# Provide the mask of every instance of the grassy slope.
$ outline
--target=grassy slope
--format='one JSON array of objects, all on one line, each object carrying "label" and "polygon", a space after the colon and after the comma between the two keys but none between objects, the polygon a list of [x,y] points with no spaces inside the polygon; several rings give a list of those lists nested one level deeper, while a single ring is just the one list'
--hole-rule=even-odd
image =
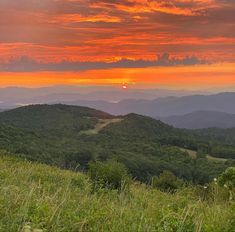
[{"label": "grassy slope", "polygon": [[160,192],[155,189],[147,188],[143,185],[136,184],[132,185],[129,193],[119,195],[114,191],[100,191],[99,193],[91,194],[89,181],[85,175],[79,173],[75,173],[40,164],[32,163],[11,157],[1,156],[0,159],[0,232],[11,232],[22,231],[23,226],[29,223],[32,228],[41,229],[46,232],[66,232],[89,231],[141,231],[163,231],[167,232],[172,231],[187,231],[230,232],[235,231],[235,221],[234,217],[235,211],[235,207],[234,203],[200,201],[194,190],[190,188],[181,191],[173,195]]},{"label": "grassy slope", "polygon": [[[224,162],[228,161],[228,159],[220,158],[213,157],[212,155],[208,154],[207,153],[206,157],[208,161],[219,162],[221,162],[226,163]],[[180,148],[181,150],[187,152],[192,159],[196,159],[197,157],[197,151],[195,151],[188,149]]]},{"label": "grassy slope", "polygon": [[92,135],[97,134],[103,129],[107,126],[111,124],[120,122],[124,119],[120,118],[115,118],[113,119],[99,119],[98,122],[93,129],[85,130],[80,132],[80,134]]}]

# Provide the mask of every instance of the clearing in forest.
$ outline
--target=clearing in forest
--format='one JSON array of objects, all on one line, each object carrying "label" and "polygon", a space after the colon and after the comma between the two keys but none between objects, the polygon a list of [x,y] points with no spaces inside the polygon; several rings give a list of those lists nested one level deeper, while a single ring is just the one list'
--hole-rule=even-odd
[{"label": "clearing in forest", "polygon": [[[221,162],[226,162],[227,160],[228,159],[215,157],[212,155],[206,154],[206,157],[208,161]],[[179,148],[182,150],[180,151],[187,152],[190,157],[190,158],[195,159],[197,158],[197,152],[193,150],[183,148]]]},{"label": "clearing in forest", "polygon": [[84,131],[79,132],[82,134],[92,135],[93,134],[98,134],[102,129],[110,124],[121,122],[124,119],[120,118],[115,118],[113,119],[99,119],[98,123],[96,124],[95,128]]}]

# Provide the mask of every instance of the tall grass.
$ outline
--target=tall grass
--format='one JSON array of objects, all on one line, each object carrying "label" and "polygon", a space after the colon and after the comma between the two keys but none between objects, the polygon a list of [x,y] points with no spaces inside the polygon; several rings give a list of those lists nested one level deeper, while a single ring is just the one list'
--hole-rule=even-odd
[{"label": "tall grass", "polygon": [[63,170],[45,165],[32,163],[14,158],[4,156],[0,158],[0,232],[62,232],[95,231],[111,231],[118,232],[123,231],[144,232],[153,231],[166,232],[177,231],[182,232],[190,231],[231,232],[235,231],[235,202],[227,200],[226,193],[220,194],[220,190],[215,190],[215,186],[210,187],[210,190],[193,187],[184,188],[174,194],[164,193],[143,184],[134,183],[128,192],[119,193],[114,190],[98,190],[93,194],[91,190],[91,184],[86,175]]}]

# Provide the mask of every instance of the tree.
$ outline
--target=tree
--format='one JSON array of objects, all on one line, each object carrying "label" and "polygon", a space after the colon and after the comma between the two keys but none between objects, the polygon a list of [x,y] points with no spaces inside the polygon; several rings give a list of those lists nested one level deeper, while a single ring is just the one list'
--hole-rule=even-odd
[{"label": "tree", "polygon": [[224,186],[224,185],[228,187],[229,189],[233,189],[235,186],[235,167],[230,167],[226,169],[225,172],[224,172],[219,176],[218,181],[220,185]]}]

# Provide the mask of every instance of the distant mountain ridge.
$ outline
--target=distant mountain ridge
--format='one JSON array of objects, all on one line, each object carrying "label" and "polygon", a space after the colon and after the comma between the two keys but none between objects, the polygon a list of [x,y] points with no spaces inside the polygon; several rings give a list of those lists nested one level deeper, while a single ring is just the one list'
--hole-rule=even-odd
[{"label": "distant mountain ridge", "polygon": [[191,113],[183,115],[179,115],[166,117],[161,117],[157,118],[164,122],[177,128],[195,129],[212,128],[231,128],[235,127],[235,114],[230,114],[222,112],[212,111],[196,111]]},{"label": "distant mountain ridge", "polygon": [[89,101],[93,101],[100,100],[98,101],[117,102],[126,99],[146,99],[150,100],[155,99],[160,97],[173,96],[178,96],[191,95],[197,93],[203,93],[207,94],[207,92],[180,90],[154,89],[143,89],[129,88],[124,91],[121,87],[115,86],[116,87],[110,86],[71,86],[56,86],[36,88],[12,87],[0,88],[0,109],[13,108],[19,106],[31,104],[43,104],[62,103],[64,102],[69,104],[69,102],[81,100]]},{"label": "distant mountain ridge", "polygon": [[113,103],[101,101],[79,101],[67,102],[67,104],[75,105],[79,105],[86,106],[94,108],[107,112],[111,114],[118,115],[122,114],[123,115],[130,113],[135,113],[152,117],[154,118],[159,117],[166,117],[174,115],[182,115],[191,113],[197,111],[214,111],[223,112],[231,114],[235,114],[235,109],[234,105],[235,99],[235,92],[228,92],[211,95],[193,95],[180,97],[176,97],[170,96],[171,97],[158,98],[154,100],[147,100],[129,99],[123,100],[117,103]]}]

